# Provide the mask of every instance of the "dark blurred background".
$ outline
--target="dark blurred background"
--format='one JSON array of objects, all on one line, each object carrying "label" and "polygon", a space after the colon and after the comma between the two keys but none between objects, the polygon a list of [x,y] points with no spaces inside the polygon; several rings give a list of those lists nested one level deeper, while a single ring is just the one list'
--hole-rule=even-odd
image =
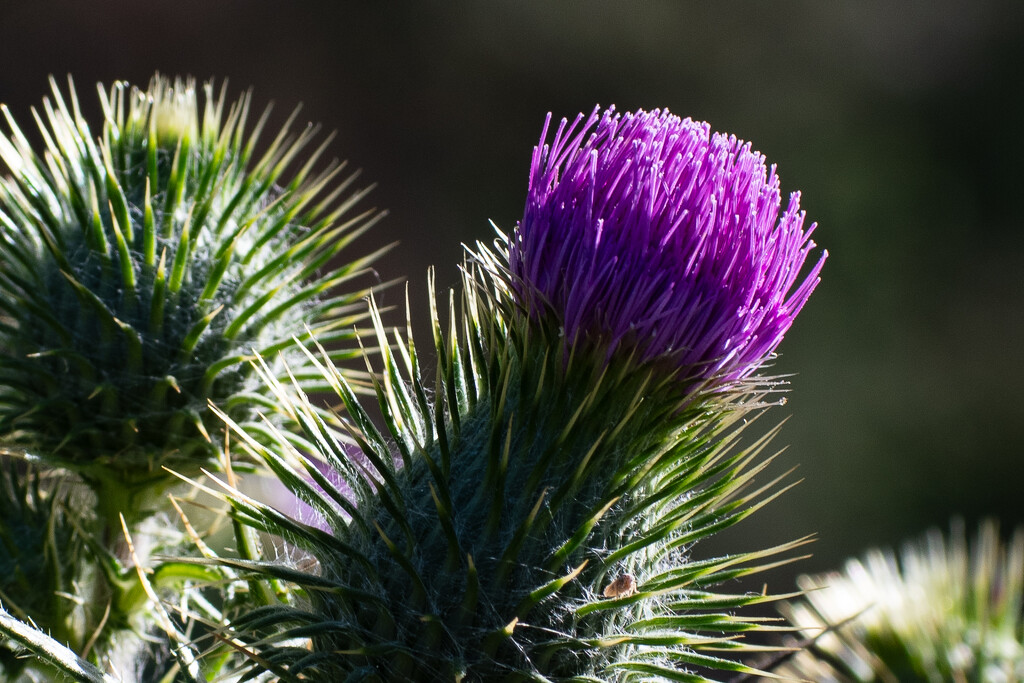
[{"label": "dark blurred background", "polygon": [[[794,374],[788,405],[773,410],[774,419],[790,416],[778,444],[789,444],[773,471],[795,467],[804,482],[703,553],[762,546],[817,532],[814,556],[791,571],[822,571],[873,544],[894,545],[958,514],[972,522],[993,514],[1008,528],[1024,521],[1021,490],[1024,467],[1024,245],[1021,206],[1024,195],[1024,2],[986,0],[695,2],[678,0],[559,2],[551,0],[412,2],[150,1],[0,0],[0,98],[23,124],[48,90],[47,75],[72,73],[94,117],[93,83],[125,79],[144,86],[155,71],[229,80],[231,97],[253,85],[258,106],[274,99],[277,124],[301,101],[301,118],[339,131],[331,152],[363,170],[364,181],[380,183],[370,200],[391,213],[361,244],[366,251],[396,239],[401,242],[378,268],[382,278],[409,276],[415,312],[425,319],[425,271],[435,263],[441,286],[455,284],[462,242],[492,239],[488,219],[510,230],[521,213],[530,154],[548,110],[560,117],[614,102],[620,109],[665,107],[751,141],[778,166],[785,193],[799,189],[810,219],[820,224],[816,239],[832,253],[821,285],[784,344],[776,371]],[[771,578],[775,589],[788,589],[786,573]],[[392,290],[385,303],[400,304],[400,291]]]}]

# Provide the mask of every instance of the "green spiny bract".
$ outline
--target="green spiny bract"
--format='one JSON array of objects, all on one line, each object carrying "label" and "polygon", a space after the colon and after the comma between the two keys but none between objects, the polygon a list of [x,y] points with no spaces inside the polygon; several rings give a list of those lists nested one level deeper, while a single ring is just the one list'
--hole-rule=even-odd
[{"label": "green spiny bract", "polygon": [[267,114],[248,132],[249,94],[225,109],[225,87],[217,97],[209,83],[198,97],[193,82],[156,77],[145,91],[120,83],[99,92],[104,115],[102,134],[95,138],[82,115],[73,85],[65,97],[57,86],[35,117],[45,150],[38,154],[4,107],[10,136],[0,136],[0,157],[11,173],[0,181],[0,436],[7,448],[20,448],[79,473],[88,481],[114,493],[169,481],[161,466],[193,474],[217,461],[209,433],[219,424],[207,409],[210,401],[243,422],[270,405],[250,363],[256,352],[268,358],[288,357],[301,385],[314,390],[292,339],[329,341],[337,359],[351,353],[352,323],[360,319],[370,256],[339,265],[333,257],[376,220],[372,211],[345,218],[363,192],[348,192],[352,178],[336,184],[340,165],[315,169],[326,141],[302,162],[300,156],[317,134],[314,126],[291,135],[288,123],[262,153],[256,150]]},{"label": "green spiny bract", "polygon": [[945,682],[983,683],[1024,681],[1024,529],[1017,529],[1009,543],[1001,543],[997,525],[991,520],[982,523],[970,546],[962,524],[956,523],[947,538],[936,528],[920,540],[906,545],[898,558],[892,551],[872,550],[860,559],[849,559],[842,572],[800,577],[800,587],[806,591],[804,599],[783,605],[789,621],[815,642],[777,671],[801,679],[839,683],[922,683]]},{"label": "green spiny bract", "polygon": [[[84,551],[82,539],[60,502],[66,490],[59,482],[43,487],[39,474],[7,459],[0,476],[0,604],[24,621],[31,620],[38,626],[66,643],[72,636],[66,616],[75,608],[69,597],[75,582],[80,579],[81,562]],[[6,646],[0,647],[0,673],[10,676],[25,666],[27,660],[14,654]]]},{"label": "green spiny bract", "polygon": [[[768,500],[770,486],[747,491],[751,478],[771,460],[758,457],[764,441],[745,451],[735,449],[735,428],[763,388],[749,383],[751,393],[715,391],[694,397],[676,368],[605,353],[581,340],[568,350],[557,326],[539,323],[511,299],[505,261],[481,247],[466,271],[460,314],[452,303],[447,334],[433,315],[438,367],[436,383],[423,377],[411,337],[397,335],[376,387],[389,435],[380,435],[345,380],[326,362],[322,367],[352,417],[359,454],[332,435],[305,396],[287,400],[287,388],[267,377],[336,476],[329,477],[281,438],[278,449],[237,429],[250,450],[264,457],[283,482],[320,512],[330,529],[312,528],[233,492],[226,497],[238,520],[284,537],[317,560],[316,572],[265,562],[224,562],[299,586],[305,598],[294,605],[272,605],[235,616],[228,631],[257,652],[256,667],[267,666],[284,679],[413,681],[496,680],[645,680],[658,676],[680,680],[711,680],[712,671],[752,671],[720,653],[743,650],[742,633],[772,627],[732,611],[775,596],[715,593],[712,586],[779,562],[758,563],[799,544],[701,561],[690,556],[691,544],[737,522]],[[386,347],[386,333],[375,316],[380,345]],[[351,487],[351,495],[338,492],[338,476]]]}]

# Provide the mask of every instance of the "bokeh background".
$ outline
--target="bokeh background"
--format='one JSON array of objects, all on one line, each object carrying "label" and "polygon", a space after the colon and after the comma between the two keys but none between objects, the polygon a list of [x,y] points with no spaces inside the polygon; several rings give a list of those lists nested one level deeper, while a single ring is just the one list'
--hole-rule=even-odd
[{"label": "bokeh background", "polygon": [[[252,85],[257,105],[274,100],[277,124],[301,101],[301,118],[339,131],[331,150],[378,185],[370,201],[391,214],[362,244],[367,252],[387,242],[400,241],[378,268],[383,279],[408,275],[414,308],[425,319],[425,272],[434,263],[442,287],[455,284],[462,243],[491,239],[490,221],[511,230],[522,210],[529,159],[546,112],[570,117],[599,103],[625,109],[667,107],[749,140],[779,167],[784,192],[800,190],[810,219],[820,224],[816,240],[831,252],[822,283],[784,344],[775,371],[793,374],[788,402],[768,419],[789,417],[778,443],[790,445],[773,468],[776,474],[796,465],[801,484],[702,553],[757,547],[817,532],[812,558],[770,577],[774,589],[788,589],[792,572],[825,570],[873,544],[894,545],[958,514],[971,524],[988,514],[1002,518],[1005,529],[1024,521],[1024,225],[1024,2],[984,0],[697,2],[666,0],[373,2],[252,0],[113,2],[106,0],[0,0],[0,98],[23,124],[48,90],[47,76],[72,73],[94,117],[93,83],[123,79],[144,85],[155,71],[229,80],[231,96]],[[393,289],[384,303],[401,304],[401,292]]]}]

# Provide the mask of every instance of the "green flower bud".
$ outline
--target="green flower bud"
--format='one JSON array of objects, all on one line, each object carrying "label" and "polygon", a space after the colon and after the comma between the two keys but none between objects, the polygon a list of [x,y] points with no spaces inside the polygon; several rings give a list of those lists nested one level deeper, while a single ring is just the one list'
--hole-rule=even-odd
[{"label": "green flower bud", "polygon": [[259,353],[284,377],[287,364],[306,389],[317,389],[317,380],[304,380],[307,361],[292,340],[308,341],[314,333],[339,359],[353,352],[352,323],[360,319],[372,255],[347,262],[335,257],[376,219],[374,211],[348,215],[363,191],[348,191],[352,177],[336,183],[341,165],[316,166],[327,142],[301,158],[318,131],[312,126],[292,135],[288,123],[261,152],[259,140],[267,115],[248,131],[249,94],[226,108],[224,87],[217,95],[209,83],[198,93],[193,81],[156,77],[145,91],[120,83],[99,94],[104,114],[102,133],[95,137],[81,112],[73,86],[66,95],[56,86],[36,117],[44,149],[36,151],[4,107],[9,134],[0,136],[0,158],[11,172],[0,183],[0,443],[30,451],[49,463],[68,467],[116,498],[129,491],[171,480],[164,467],[188,474],[216,465],[218,421],[207,408],[211,402],[243,422],[274,405],[250,364]]}]

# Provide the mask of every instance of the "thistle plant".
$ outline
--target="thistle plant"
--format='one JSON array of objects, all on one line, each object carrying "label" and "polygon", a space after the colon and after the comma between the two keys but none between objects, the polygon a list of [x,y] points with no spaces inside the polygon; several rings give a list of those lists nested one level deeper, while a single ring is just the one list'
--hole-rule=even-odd
[{"label": "thistle plant", "polygon": [[369,255],[339,265],[335,257],[373,222],[373,211],[347,216],[362,192],[347,192],[352,178],[336,184],[340,166],[316,167],[327,141],[300,163],[299,156],[317,135],[315,126],[292,135],[287,124],[261,153],[257,148],[266,115],[248,132],[249,94],[225,109],[226,87],[216,96],[210,83],[200,97],[193,82],[155,77],[146,91],[120,83],[99,92],[105,122],[97,138],[84,118],[73,86],[66,95],[56,86],[35,117],[45,150],[37,153],[6,108],[2,109],[11,133],[0,137],[0,157],[11,173],[0,181],[0,311],[0,440],[6,448],[30,453],[49,464],[73,470],[97,491],[100,504],[130,517],[141,510],[141,498],[175,480],[164,468],[191,474],[216,465],[218,421],[207,408],[211,402],[243,422],[270,406],[249,362],[256,355],[290,361],[301,385],[313,390],[318,383],[302,374],[303,355],[294,347],[293,338],[329,343],[337,360],[352,354],[352,323],[361,317]]},{"label": "thistle plant", "polygon": [[[92,134],[73,85],[65,92],[52,82],[52,95],[34,115],[43,150],[37,151],[5,106],[1,109],[9,132],[0,136],[0,160],[7,168],[0,189],[0,449],[31,464],[38,475],[25,476],[25,462],[14,465],[0,489],[0,569],[4,569],[0,632],[40,655],[43,662],[26,680],[54,680],[59,674],[99,681],[99,665],[149,652],[167,658],[177,627],[155,599],[159,590],[175,590],[209,575],[172,560],[148,567],[150,551],[178,554],[188,537],[166,525],[166,512],[174,512],[162,493],[179,481],[172,472],[190,476],[221,467],[223,422],[210,409],[211,404],[243,425],[257,417],[279,426],[284,420],[250,361],[261,356],[272,360],[262,370],[288,377],[307,392],[319,390],[323,381],[300,348],[314,338],[333,363],[358,355],[354,324],[367,316],[362,300],[375,285],[370,265],[379,252],[344,260],[346,248],[378,219],[377,211],[352,211],[367,190],[352,190],[355,175],[341,179],[342,164],[320,162],[330,137],[310,149],[319,132],[314,125],[292,134],[295,113],[271,141],[260,140],[270,109],[250,128],[250,94],[227,106],[226,89],[156,76],[145,91],[122,83],[98,91],[104,119],[99,135]],[[13,677],[25,664],[2,649],[3,675]],[[363,380],[359,373],[348,374],[357,387]],[[196,663],[178,658],[189,672]]]},{"label": "thistle plant", "polygon": [[904,547],[899,557],[891,551],[871,550],[860,559],[849,559],[842,572],[800,577],[800,586],[806,593],[802,599],[785,605],[788,619],[810,638],[816,638],[812,647],[796,655],[779,673],[816,681],[843,683],[987,682],[1024,680],[1024,620],[1021,607],[1024,600],[1024,530],[1018,529],[1008,543],[1001,542],[997,524],[991,520],[981,523],[977,535],[969,542],[962,524],[955,523],[947,538],[937,529]]},{"label": "thistle plant", "polygon": [[[770,435],[744,447],[737,438],[745,418],[767,406],[780,381],[759,374],[816,285],[824,257],[805,265],[813,245],[795,194],[782,213],[779,179],[749,145],[663,111],[627,113],[596,109],[590,116],[562,122],[550,143],[547,123],[533,156],[524,218],[491,249],[478,244],[464,263],[461,290],[449,296],[446,324],[430,296],[436,371],[426,371],[409,331],[390,333],[372,308],[383,365],[373,378],[386,432],[380,432],[347,380],[326,357],[318,368],[345,406],[351,424],[345,437],[331,428],[306,392],[264,371],[281,407],[300,425],[315,453],[306,453],[283,433],[270,440],[227,418],[249,452],[262,457],[284,483],[322,515],[324,525],[306,525],[223,484],[235,520],[285,539],[299,550],[294,562],[210,559],[241,571],[251,585],[293,585],[293,599],[233,615],[221,635],[251,657],[250,668],[289,680],[445,681],[459,680],[712,680],[722,672],[757,672],[737,660],[744,632],[773,628],[741,608],[778,598],[763,593],[724,593],[715,586],[787,561],[801,542],[700,560],[692,546],[745,518],[781,492],[777,479],[756,489],[751,483],[772,459],[763,453]],[[348,485],[343,491],[317,466],[320,459]]]}]

